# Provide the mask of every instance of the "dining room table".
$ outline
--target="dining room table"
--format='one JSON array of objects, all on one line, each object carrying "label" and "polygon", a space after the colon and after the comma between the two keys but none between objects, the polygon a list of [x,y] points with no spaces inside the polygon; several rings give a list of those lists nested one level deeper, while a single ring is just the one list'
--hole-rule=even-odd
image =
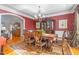
[{"label": "dining room table", "polygon": [[53,50],[54,42],[56,42],[56,35],[54,34],[48,34],[44,33],[43,35],[42,33],[42,39],[47,40],[49,42],[45,44],[48,46],[46,47],[50,48],[51,53]]},{"label": "dining room table", "polygon": [[56,35],[54,34],[42,34],[42,38],[47,38],[47,39],[52,41],[56,41]]}]

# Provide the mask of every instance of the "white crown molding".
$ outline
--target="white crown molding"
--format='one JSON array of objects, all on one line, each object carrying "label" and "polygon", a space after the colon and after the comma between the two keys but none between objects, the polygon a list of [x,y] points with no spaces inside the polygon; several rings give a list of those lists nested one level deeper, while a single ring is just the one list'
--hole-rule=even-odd
[{"label": "white crown molding", "polygon": [[74,5],[71,10],[67,11],[63,11],[61,12],[48,15],[46,15],[46,17],[57,16],[66,14],[73,13],[74,13],[77,6],[77,4],[74,4]]},{"label": "white crown molding", "polygon": [[26,18],[26,16],[30,18],[35,19],[32,17],[27,15],[17,11],[5,6],[4,5],[0,5],[0,9],[2,9],[13,13],[18,15],[25,16]]},{"label": "white crown molding", "polygon": [[75,4],[72,9],[73,10],[75,10],[78,5],[79,4]]},{"label": "white crown molding", "polygon": [[66,14],[73,13],[75,12],[72,10],[70,11],[65,11],[61,12],[48,15],[46,15],[46,17],[57,16]]}]

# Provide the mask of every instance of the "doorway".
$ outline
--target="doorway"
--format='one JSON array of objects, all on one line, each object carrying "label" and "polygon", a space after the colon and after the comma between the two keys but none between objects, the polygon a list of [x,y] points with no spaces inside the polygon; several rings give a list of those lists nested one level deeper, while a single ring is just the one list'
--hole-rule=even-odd
[{"label": "doorway", "polygon": [[[9,35],[9,37],[14,36],[19,36],[19,37],[23,36],[23,31],[25,28],[25,22],[24,18],[21,17],[17,15],[13,14],[5,14],[7,13],[1,15],[1,31],[4,30],[6,30]],[[1,32],[1,34],[2,34],[2,33]]]}]

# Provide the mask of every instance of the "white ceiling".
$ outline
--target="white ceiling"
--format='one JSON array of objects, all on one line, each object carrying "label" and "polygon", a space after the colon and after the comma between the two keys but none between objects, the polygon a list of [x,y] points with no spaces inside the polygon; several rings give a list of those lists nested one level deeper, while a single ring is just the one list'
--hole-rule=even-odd
[{"label": "white ceiling", "polygon": [[26,14],[33,17],[38,14],[39,9],[38,6],[40,6],[41,13],[46,14],[44,15],[49,15],[61,12],[69,11],[72,10],[75,5],[73,4],[10,4],[6,5],[3,5],[17,11],[21,13]]}]

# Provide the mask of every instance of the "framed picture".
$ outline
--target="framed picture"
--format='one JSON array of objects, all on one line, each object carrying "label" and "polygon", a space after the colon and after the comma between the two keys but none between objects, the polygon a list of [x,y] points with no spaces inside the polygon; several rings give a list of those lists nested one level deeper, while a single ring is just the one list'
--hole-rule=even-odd
[{"label": "framed picture", "polygon": [[67,19],[63,19],[65,20],[59,20],[59,28],[64,29],[68,28],[67,27]]},{"label": "framed picture", "polygon": [[36,28],[40,28],[40,22],[36,22]]}]

